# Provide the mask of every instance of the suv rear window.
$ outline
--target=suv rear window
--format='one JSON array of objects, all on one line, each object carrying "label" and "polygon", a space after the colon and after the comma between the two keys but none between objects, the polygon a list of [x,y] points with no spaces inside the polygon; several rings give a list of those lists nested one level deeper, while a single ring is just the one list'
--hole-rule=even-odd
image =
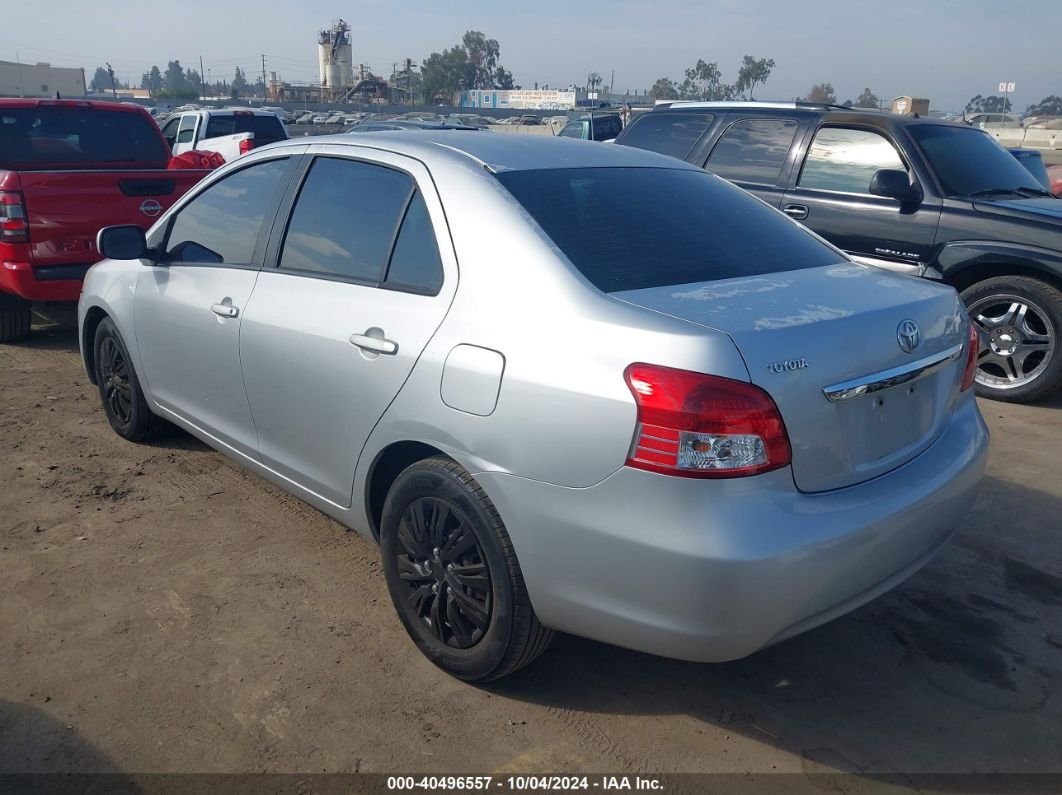
[{"label": "suv rear window", "polygon": [[646,113],[630,125],[618,143],[643,149],[683,159],[688,155],[715,118],[713,114],[660,111]]},{"label": "suv rear window", "polygon": [[122,110],[99,109],[87,106],[44,106],[0,109],[0,167],[17,169],[26,166],[37,168],[71,168],[81,164],[95,166],[105,164],[118,168],[165,167],[169,154],[154,122],[145,115]]},{"label": "suv rear window", "polygon": [[256,146],[287,139],[282,123],[275,114],[235,113],[231,115],[211,115],[203,138],[211,138],[248,132],[253,133]]},{"label": "suv rear window", "polygon": [[758,275],[829,265],[843,261],[844,256],[743,190],[700,170],[657,168],[581,168],[501,172],[496,176],[582,274],[596,287],[606,293]]}]

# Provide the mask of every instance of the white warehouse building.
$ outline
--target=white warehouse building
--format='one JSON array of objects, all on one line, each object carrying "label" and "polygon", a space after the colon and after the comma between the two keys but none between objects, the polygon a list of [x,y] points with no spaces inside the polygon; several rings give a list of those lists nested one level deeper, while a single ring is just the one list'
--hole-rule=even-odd
[{"label": "white warehouse building", "polygon": [[83,68],[74,68],[54,67],[47,63],[32,64],[4,61],[0,60],[0,96],[15,97],[54,98],[57,93],[62,97],[86,97],[86,80]]}]

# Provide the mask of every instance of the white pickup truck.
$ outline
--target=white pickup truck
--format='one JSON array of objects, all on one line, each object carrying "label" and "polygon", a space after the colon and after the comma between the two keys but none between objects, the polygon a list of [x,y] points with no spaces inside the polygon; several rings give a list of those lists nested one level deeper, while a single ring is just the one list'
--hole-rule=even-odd
[{"label": "white pickup truck", "polygon": [[289,138],[284,125],[274,112],[250,109],[220,109],[216,110],[199,110],[177,113],[165,122],[162,132],[174,155],[179,155],[192,150],[219,152],[227,162],[233,160],[257,147]]}]

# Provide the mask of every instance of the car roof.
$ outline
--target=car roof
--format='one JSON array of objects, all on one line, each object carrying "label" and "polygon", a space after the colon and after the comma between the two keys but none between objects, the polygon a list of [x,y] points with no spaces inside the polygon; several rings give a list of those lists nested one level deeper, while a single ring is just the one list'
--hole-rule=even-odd
[{"label": "car roof", "polygon": [[[461,130],[433,129],[426,130],[387,131],[314,137],[310,145],[345,145],[353,147],[370,147],[413,157],[429,165],[435,162],[462,160],[472,160],[494,172],[545,169],[595,167],[650,167],[701,171],[696,167],[674,158],[640,149],[552,136],[520,136],[486,132],[473,135]],[[305,137],[270,145],[271,150],[288,146],[307,146]]]},{"label": "car roof", "polygon": [[0,108],[72,107],[87,107],[97,110],[115,111],[129,113],[148,112],[143,106],[118,102],[74,99],[18,98],[0,98]]},{"label": "car roof", "polygon": [[781,110],[812,115],[837,117],[837,121],[850,121],[854,119],[886,119],[893,123],[908,124],[931,124],[967,127],[960,120],[956,122],[930,116],[905,115],[865,108],[848,107],[840,105],[804,102],[716,101],[675,101],[656,105],[651,112],[662,113],[717,109],[734,111],[753,110]]}]

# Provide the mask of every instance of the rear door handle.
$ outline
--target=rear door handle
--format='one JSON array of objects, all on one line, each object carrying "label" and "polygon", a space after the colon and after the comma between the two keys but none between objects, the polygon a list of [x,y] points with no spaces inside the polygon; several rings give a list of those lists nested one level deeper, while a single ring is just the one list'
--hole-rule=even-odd
[{"label": "rear door handle", "polygon": [[788,204],[783,206],[782,211],[790,217],[796,220],[802,220],[807,218],[809,214],[809,209],[807,206],[798,204]]},{"label": "rear door handle", "polygon": [[223,302],[221,303],[216,303],[211,306],[211,311],[219,316],[229,318],[236,318],[239,314],[239,308]]},{"label": "rear door handle", "polygon": [[369,329],[363,334],[352,334],[349,339],[350,343],[368,353],[388,355],[395,355],[398,350],[397,342],[384,338],[381,330],[374,327]]}]

